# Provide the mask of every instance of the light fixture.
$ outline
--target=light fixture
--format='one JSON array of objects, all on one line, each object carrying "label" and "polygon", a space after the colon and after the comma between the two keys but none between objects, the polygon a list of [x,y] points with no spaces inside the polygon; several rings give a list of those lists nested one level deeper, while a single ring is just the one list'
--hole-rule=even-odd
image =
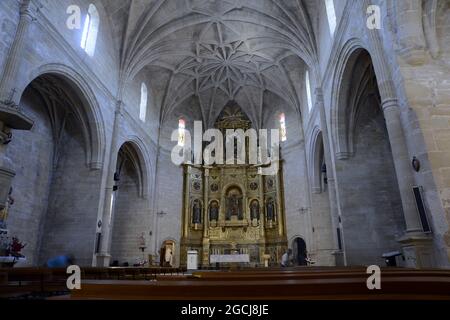
[{"label": "light fixture", "polygon": [[421,164],[419,160],[415,155],[412,160],[412,165],[413,167],[416,172],[419,172],[421,167]]}]

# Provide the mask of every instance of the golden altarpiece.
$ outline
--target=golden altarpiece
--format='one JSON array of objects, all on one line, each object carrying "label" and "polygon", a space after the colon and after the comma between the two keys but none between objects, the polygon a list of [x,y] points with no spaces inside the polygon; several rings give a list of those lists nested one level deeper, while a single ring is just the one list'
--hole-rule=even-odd
[{"label": "golden altarpiece", "polygon": [[[287,243],[283,197],[282,166],[280,161],[278,174],[271,176],[258,174],[258,167],[250,164],[220,165],[205,166],[184,164],[184,191],[182,215],[181,260],[181,265],[186,266],[187,250],[196,250],[199,255],[199,262],[203,267],[210,266],[210,255],[248,254],[251,266],[264,266],[264,259],[269,259],[269,264],[275,265],[280,263],[282,254],[287,250]],[[216,122],[215,127],[225,133],[225,129],[241,129],[246,130],[251,127],[251,122],[236,103],[230,102],[224,109]]]}]

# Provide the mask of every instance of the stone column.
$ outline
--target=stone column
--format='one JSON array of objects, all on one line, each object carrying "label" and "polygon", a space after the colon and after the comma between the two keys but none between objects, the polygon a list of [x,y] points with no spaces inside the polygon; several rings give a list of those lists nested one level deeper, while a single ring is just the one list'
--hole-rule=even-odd
[{"label": "stone column", "polygon": [[[19,99],[14,95],[17,78],[19,71],[19,63],[21,59],[24,45],[30,24],[33,18],[30,6],[30,0],[22,0],[20,7],[20,18],[16,33],[8,54],[0,83],[0,143],[5,145],[11,141],[12,136],[11,129],[22,130],[30,130],[33,125],[33,121],[19,111],[18,102],[13,99]],[[13,166],[13,161],[4,154],[4,146],[1,151],[0,160],[0,210],[6,205],[7,198],[15,173]]]},{"label": "stone column", "polygon": [[31,0],[22,0],[20,6],[20,18],[14,39],[9,51],[6,61],[3,74],[0,83],[0,100],[3,103],[18,105],[18,101],[14,101],[14,86],[15,86],[19,69],[19,63],[21,59],[26,38],[30,24],[33,20],[33,16],[31,11],[30,4]]},{"label": "stone column", "polygon": [[114,209],[114,201],[113,201],[115,181],[114,176],[116,172],[117,159],[119,148],[118,143],[120,123],[122,116],[122,106],[123,102],[119,100],[116,104],[112,135],[111,141],[111,145],[107,175],[102,217],[101,232],[100,252],[96,254],[96,265],[101,266],[108,267],[110,263],[110,250],[112,234]]},{"label": "stone column", "polygon": [[[319,88],[315,90],[316,106],[319,110],[320,114],[320,119],[324,149],[324,155],[327,168],[327,182],[330,206],[331,221],[334,244],[334,253],[336,265],[345,265],[345,255],[343,241],[343,230],[338,208],[337,197],[337,192],[335,184],[335,167],[331,157],[331,147],[326,118],[326,114],[322,90]],[[339,249],[339,242],[337,233],[340,228],[342,249]]]},{"label": "stone column", "polygon": [[[160,127],[158,130],[158,137],[156,145],[155,165],[153,177],[152,182],[152,198],[150,214],[152,215],[152,237],[151,244],[152,242],[151,250],[154,260],[157,261],[159,256],[158,231],[159,227],[158,223],[159,219],[158,210],[158,191],[157,186],[158,188],[159,168],[159,162],[161,154],[161,148],[159,144],[160,138]],[[190,169],[186,167],[186,172]]]},{"label": "stone column", "polygon": [[382,102],[382,106],[392,152],[398,185],[401,197],[406,229],[405,235],[398,240],[403,246],[407,266],[412,267],[425,267],[432,266],[433,262],[431,247],[430,246],[431,240],[424,234],[412,191],[412,188],[415,184],[405,137],[402,126],[400,116],[400,112],[397,99],[386,99]]},{"label": "stone column", "polygon": [[424,63],[427,57],[426,47],[426,43],[423,26],[422,0],[403,0],[394,2],[397,7],[396,14],[397,14],[398,40],[400,48],[399,53],[409,64],[416,65]]},{"label": "stone column", "polygon": [[411,188],[414,184],[414,180],[411,171],[412,170],[408,152],[400,118],[400,111],[398,105],[397,100],[393,99],[382,101],[382,107],[384,115],[393,157],[399,187],[402,201],[407,233],[419,232],[422,231],[421,223],[415,206],[415,202]]},{"label": "stone column", "polygon": [[[379,30],[371,30],[368,34],[369,36],[372,54],[371,56],[377,79],[378,86],[382,102],[381,103],[389,138],[402,204],[406,228],[405,235],[398,240],[402,246],[407,267],[428,267],[434,264],[433,252],[431,244],[433,239],[424,234],[416,207],[412,189],[415,183],[414,177],[412,171],[411,161],[407,147],[405,135],[401,121],[400,110],[392,77]],[[406,3],[411,5],[410,10],[422,10],[417,8],[419,0],[408,0]],[[364,4],[369,4],[369,0],[364,0]]]}]

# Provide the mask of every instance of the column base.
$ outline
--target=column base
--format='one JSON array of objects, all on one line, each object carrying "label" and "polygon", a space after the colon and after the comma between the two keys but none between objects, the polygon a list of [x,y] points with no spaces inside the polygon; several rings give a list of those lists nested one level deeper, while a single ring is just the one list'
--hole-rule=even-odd
[{"label": "column base", "polygon": [[99,253],[95,255],[95,266],[98,267],[109,267],[110,265],[111,255],[107,253]]},{"label": "column base", "polygon": [[335,260],[335,266],[345,266],[344,253],[343,251],[338,250],[336,251],[335,251],[331,254],[334,256]]},{"label": "column base", "polygon": [[424,268],[431,267],[435,266],[435,261],[433,251],[432,238],[421,232],[417,232],[415,233],[408,233],[398,240],[402,247],[403,253],[405,260],[405,266],[412,268]]}]

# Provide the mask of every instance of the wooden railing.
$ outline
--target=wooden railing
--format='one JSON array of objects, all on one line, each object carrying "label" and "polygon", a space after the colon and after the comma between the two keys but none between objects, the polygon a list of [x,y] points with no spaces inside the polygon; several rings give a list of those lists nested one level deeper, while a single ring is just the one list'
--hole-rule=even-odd
[{"label": "wooden railing", "polygon": [[[31,295],[47,295],[69,293],[66,284],[67,279],[69,276],[64,268],[0,268],[0,298],[4,298]],[[186,272],[186,268],[158,268],[122,267],[103,268],[91,267],[81,267],[81,277],[82,281],[87,280],[154,280],[159,275],[181,275]]]}]

